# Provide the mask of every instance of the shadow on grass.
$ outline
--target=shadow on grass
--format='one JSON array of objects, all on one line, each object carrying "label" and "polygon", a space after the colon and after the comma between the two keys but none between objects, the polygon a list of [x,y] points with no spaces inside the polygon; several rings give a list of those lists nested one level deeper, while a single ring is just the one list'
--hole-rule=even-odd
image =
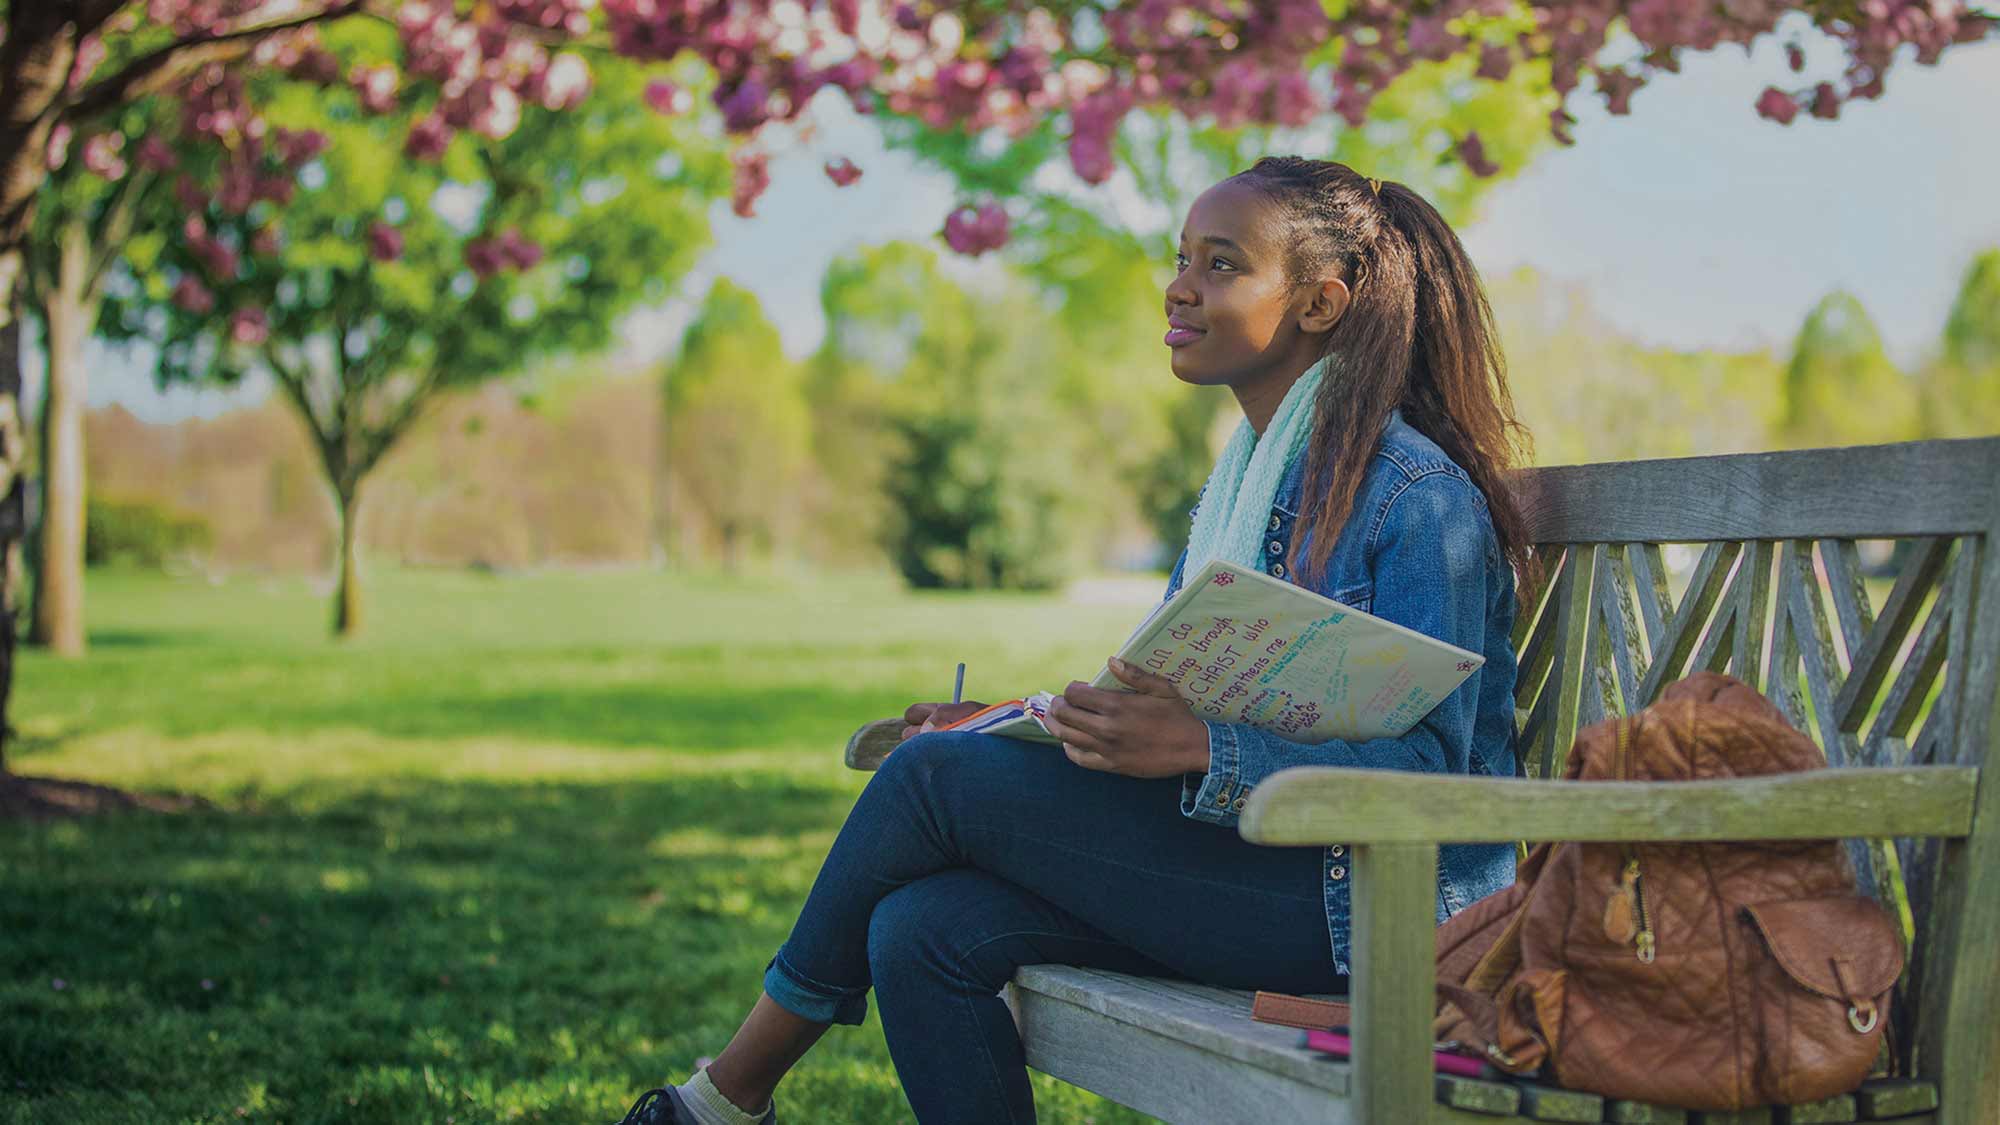
[{"label": "shadow on grass", "polygon": [[621,748],[719,750],[820,743],[834,754],[859,723],[901,711],[908,700],[880,690],[791,689],[752,694],[724,685],[700,685],[689,688],[566,685],[561,688],[500,694],[412,695],[370,701],[366,706],[296,706],[259,717],[262,726],[277,718],[302,730],[348,725],[402,738],[489,736]]},{"label": "shadow on grass", "polygon": [[110,650],[133,650],[178,647],[186,647],[203,641],[206,635],[201,633],[161,630],[93,630],[88,633],[87,639],[89,647]]},{"label": "shadow on grass", "polygon": [[[383,782],[365,791],[311,791],[255,810],[107,816],[53,825],[0,823],[0,945],[8,971],[0,980],[0,1122],[232,1119],[372,1122],[615,1119],[634,1094],[719,1048],[756,995],[766,959],[783,938],[849,802],[846,793],[771,776],[597,785]],[[806,1120],[897,1121],[908,1111],[880,1077],[889,1065],[874,1029],[833,1039],[825,1077],[839,1089],[840,1056],[864,1060],[852,1098]]]}]

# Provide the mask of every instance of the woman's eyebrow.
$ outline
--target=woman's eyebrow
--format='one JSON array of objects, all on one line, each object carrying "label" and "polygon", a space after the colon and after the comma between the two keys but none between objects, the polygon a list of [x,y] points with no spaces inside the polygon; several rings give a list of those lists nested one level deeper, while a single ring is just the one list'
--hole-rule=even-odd
[{"label": "woman's eyebrow", "polygon": [[[1213,235],[1209,235],[1200,239],[1201,243],[1225,247],[1238,253],[1248,253],[1240,245],[1225,237]],[[1184,233],[1181,238],[1183,242],[1187,239]]]}]

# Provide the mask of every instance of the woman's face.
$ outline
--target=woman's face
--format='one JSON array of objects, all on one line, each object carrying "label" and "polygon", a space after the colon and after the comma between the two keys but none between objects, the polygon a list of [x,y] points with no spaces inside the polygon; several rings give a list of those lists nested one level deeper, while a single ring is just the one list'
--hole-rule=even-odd
[{"label": "woman's face", "polygon": [[1163,342],[1171,349],[1172,371],[1183,382],[1207,386],[1229,386],[1243,392],[1268,379],[1283,379],[1286,384],[1318,358],[1325,334],[1347,303],[1346,284],[1334,280],[1318,289],[1303,287],[1295,293],[1285,278],[1282,238],[1272,221],[1272,204],[1260,193],[1239,181],[1223,181],[1202,194],[1191,207],[1179,240],[1175,278],[1164,291],[1168,330]]}]

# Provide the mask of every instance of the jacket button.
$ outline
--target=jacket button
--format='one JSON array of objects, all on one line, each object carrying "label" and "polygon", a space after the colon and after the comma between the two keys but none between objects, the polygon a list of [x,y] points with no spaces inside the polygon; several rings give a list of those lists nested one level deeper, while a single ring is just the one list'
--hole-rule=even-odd
[{"label": "jacket button", "polygon": [[1281,526],[1281,520],[1280,516],[1274,513],[1270,518],[1268,528],[1272,531],[1277,531]]},{"label": "jacket button", "polygon": [[1217,806],[1228,806],[1230,799],[1230,795],[1226,786],[1218,794],[1216,801]]},{"label": "jacket button", "polygon": [[1329,874],[1331,878],[1337,881],[1344,879],[1348,869],[1341,865],[1336,865],[1330,868]]},{"label": "jacket button", "polygon": [[1281,554],[1284,548],[1283,543],[1275,539],[1268,542],[1267,549],[1270,554],[1275,556]]},{"label": "jacket button", "polygon": [[1274,577],[1283,578],[1286,573],[1286,569],[1282,563],[1273,563],[1268,572]]},{"label": "jacket button", "polygon": [[1338,858],[1345,854],[1345,849],[1344,845],[1335,844],[1330,849],[1331,856]]},{"label": "jacket button", "polygon": [[1245,798],[1239,795],[1234,801],[1232,806],[1234,810],[1239,812],[1243,810],[1245,806]]}]

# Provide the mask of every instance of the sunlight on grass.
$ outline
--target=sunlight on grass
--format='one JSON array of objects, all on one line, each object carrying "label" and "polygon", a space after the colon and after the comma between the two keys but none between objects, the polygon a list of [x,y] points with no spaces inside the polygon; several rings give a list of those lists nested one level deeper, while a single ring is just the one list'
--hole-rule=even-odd
[{"label": "sunlight on grass", "polygon": [[[999,698],[1089,675],[1146,609],[1145,595],[1066,601],[1053,597],[908,595],[881,581],[837,580],[797,590],[768,582],[627,572],[509,576],[387,570],[370,573],[370,632],[355,644],[326,639],[324,598],[299,579],[243,579],[218,585],[117,571],[91,575],[92,655],[74,664],[26,653],[15,693],[14,771],[203,797],[213,808],[48,824],[0,823],[0,938],[11,971],[0,982],[0,1123],[614,1121],[641,1089],[684,1075],[736,1028],[863,779],[840,767],[840,744],[855,725],[949,691],[953,663],[968,661],[967,695]],[[872,1125],[909,1119],[873,1017],[828,1036],[779,1092],[788,1121]],[[1148,1120],[1036,1075],[1044,1121]]]}]

